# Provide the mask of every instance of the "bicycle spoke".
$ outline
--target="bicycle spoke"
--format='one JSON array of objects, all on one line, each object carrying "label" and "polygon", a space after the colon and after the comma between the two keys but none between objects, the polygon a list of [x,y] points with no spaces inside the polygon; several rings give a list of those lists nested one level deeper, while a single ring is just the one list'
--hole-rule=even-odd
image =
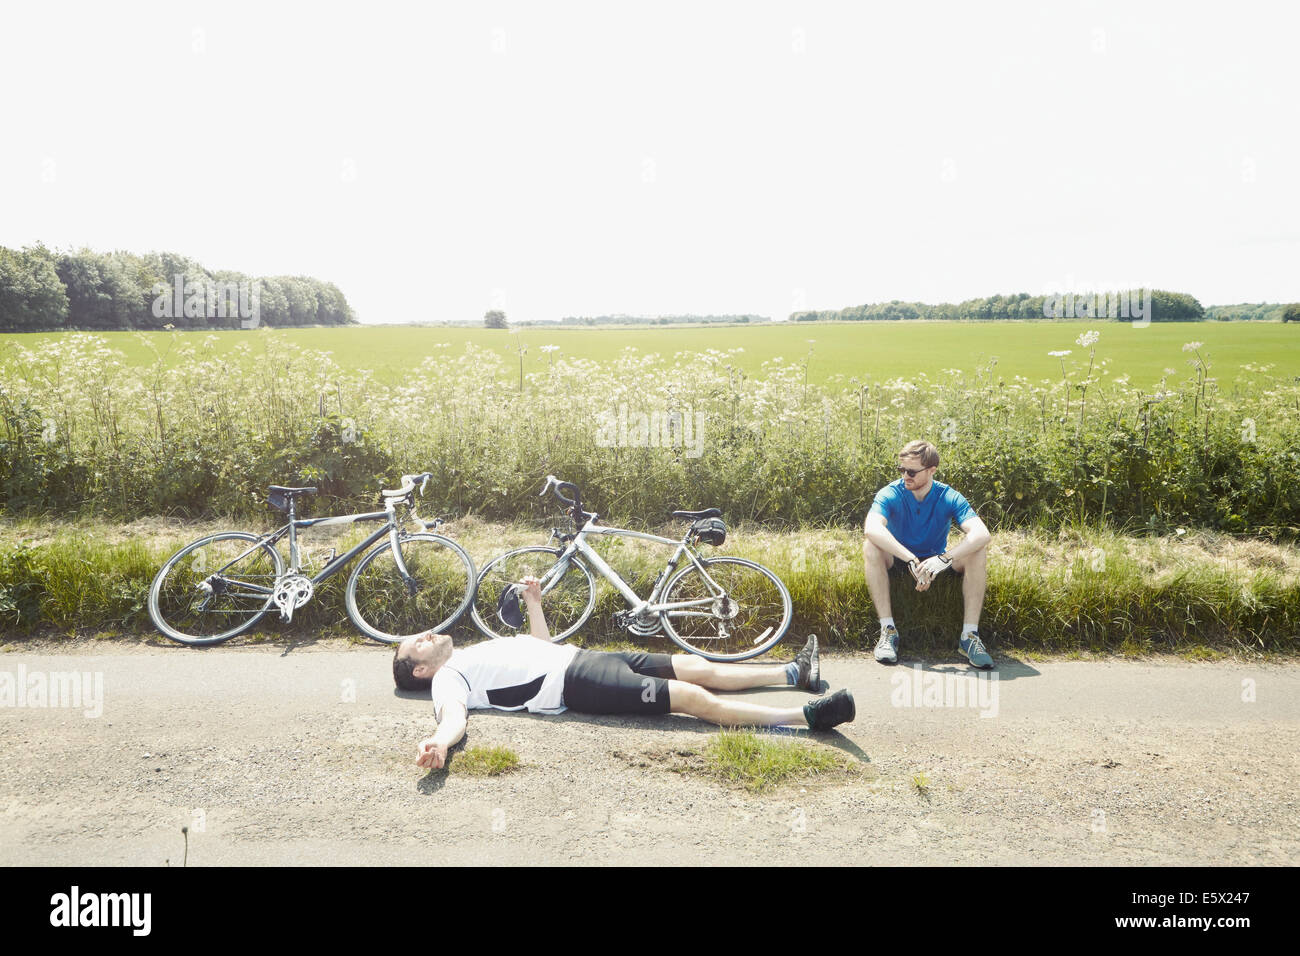
[{"label": "bicycle spoke", "polygon": [[[481,631],[495,637],[530,633],[526,612],[521,628],[513,629],[503,622],[497,612],[497,603],[503,591],[530,576],[542,579],[556,564],[560,554],[545,548],[513,551],[489,563],[480,577],[474,608],[474,621]],[[574,565],[545,592],[542,603],[549,632],[554,640],[561,639],[586,621],[593,598],[593,584],[580,567]]]},{"label": "bicycle spoke", "polygon": [[[697,644],[707,648],[710,656],[743,659],[758,653],[781,636],[788,625],[789,603],[788,595],[778,580],[763,568],[742,560],[723,557],[705,562],[708,578],[723,592],[719,595],[696,567],[691,567],[676,580],[662,603],[678,605],[663,612],[665,627],[682,645],[694,650]],[[706,610],[687,610],[677,609],[688,603]]]},{"label": "bicycle spoke", "polygon": [[254,535],[230,532],[196,542],[169,561],[156,580],[150,596],[150,613],[165,635],[186,643],[214,643],[242,630],[263,614],[271,599],[271,588],[279,569],[279,557],[270,545],[260,544]]},{"label": "bicycle spoke", "polygon": [[366,556],[349,583],[349,612],[360,629],[377,640],[392,642],[431,629],[446,628],[464,611],[475,577],[472,561],[461,550],[436,537],[417,535],[401,540],[401,557],[407,573],[403,575],[390,546],[384,544]]}]

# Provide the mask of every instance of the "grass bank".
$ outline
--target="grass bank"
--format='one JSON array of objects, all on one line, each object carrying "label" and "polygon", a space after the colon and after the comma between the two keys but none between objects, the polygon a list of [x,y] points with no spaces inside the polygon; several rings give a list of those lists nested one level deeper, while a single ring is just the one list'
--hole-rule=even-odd
[{"label": "grass bank", "polygon": [[[1105,529],[1076,528],[1057,532],[1025,531],[997,533],[991,546],[988,590],[981,630],[993,652],[1146,654],[1159,651],[1211,657],[1221,653],[1290,653],[1300,650],[1300,553],[1294,547],[1201,531],[1162,537],[1127,537]],[[96,633],[145,636],[154,632],[146,610],[146,592],[156,571],[173,551],[202,534],[244,524],[150,519],[120,525],[11,521],[0,524],[0,633],[9,641]],[[865,650],[873,645],[878,623],[862,574],[860,534],[839,529],[783,533],[740,526],[718,552],[753,558],[771,567],[789,585],[796,611],[791,636],[817,633],[828,648]],[[945,574],[928,593],[918,594],[901,580],[893,582],[894,614],[912,653],[951,655],[961,621],[960,580]],[[354,634],[343,607],[346,573],[327,581],[288,627],[268,617],[256,631],[235,642]],[[468,549],[479,567],[507,548],[544,542],[546,534],[535,527],[465,518],[443,528]],[[646,543],[615,539],[598,544],[607,558],[634,586],[647,590],[663,562],[663,550]],[[629,641],[611,621],[622,599],[602,583],[596,611],[580,640],[601,646]],[[360,538],[355,532],[311,538],[312,547],[343,547]],[[458,628],[466,638],[474,634],[467,620]],[[672,649],[666,639],[651,646]]]}]

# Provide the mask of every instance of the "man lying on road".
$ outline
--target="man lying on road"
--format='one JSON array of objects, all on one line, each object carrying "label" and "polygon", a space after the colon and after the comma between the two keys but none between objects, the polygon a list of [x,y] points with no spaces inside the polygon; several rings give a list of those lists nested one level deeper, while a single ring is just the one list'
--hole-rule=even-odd
[{"label": "man lying on road", "polygon": [[817,640],[813,635],[791,663],[770,665],[714,663],[694,655],[673,655],[636,652],[598,652],[551,642],[541,605],[540,586],[535,578],[525,578],[523,596],[528,612],[531,637],[500,637],[454,651],[449,635],[427,633],[401,642],[394,657],[394,678],[399,689],[431,692],[438,726],[435,734],[419,743],[417,765],[428,768],[443,768],[448,750],[461,740],[466,729],[468,709],[526,710],[553,715],[568,709],[584,713],[686,714],[723,726],[793,726],[824,730],[855,719],[855,702],[847,688],[790,709],[720,698],[708,690],[737,690],[770,685],[794,686],[815,693],[821,692]]}]

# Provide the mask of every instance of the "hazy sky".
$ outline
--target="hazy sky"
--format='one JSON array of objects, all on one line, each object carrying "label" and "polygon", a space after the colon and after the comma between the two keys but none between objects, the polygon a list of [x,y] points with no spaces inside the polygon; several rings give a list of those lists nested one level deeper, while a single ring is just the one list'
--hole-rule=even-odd
[{"label": "hazy sky", "polygon": [[495,305],[517,320],[611,313],[787,313],[893,299],[948,301],[986,294],[1125,284],[1188,291],[1205,304],[1300,300],[1300,79],[1294,51],[1300,19],[1293,4],[696,3],[164,4],[25,4],[6,9],[0,24],[0,244],[180,251],[210,266],[261,274],[306,274],[337,282],[365,322],[476,318]]}]

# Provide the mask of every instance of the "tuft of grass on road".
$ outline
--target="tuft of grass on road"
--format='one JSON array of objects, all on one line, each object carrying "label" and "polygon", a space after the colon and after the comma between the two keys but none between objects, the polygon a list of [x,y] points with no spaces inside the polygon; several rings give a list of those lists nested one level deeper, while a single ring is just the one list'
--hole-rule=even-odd
[{"label": "tuft of grass on road", "polygon": [[813,778],[834,772],[851,773],[852,763],[847,756],[824,747],[786,740],[779,740],[750,731],[721,731],[703,750],[707,771],[728,783],[756,793],[771,791],[781,784]]},{"label": "tuft of grass on road", "polygon": [[449,766],[449,772],[471,776],[496,776],[516,770],[519,766],[519,757],[513,750],[502,746],[472,746],[453,756]]}]

